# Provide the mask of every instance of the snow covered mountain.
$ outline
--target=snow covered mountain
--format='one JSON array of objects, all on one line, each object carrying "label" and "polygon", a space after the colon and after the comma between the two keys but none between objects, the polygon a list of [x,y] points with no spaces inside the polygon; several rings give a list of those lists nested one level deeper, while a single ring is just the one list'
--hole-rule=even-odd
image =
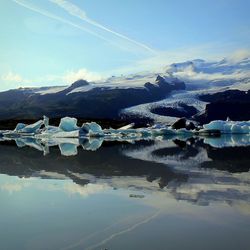
[{"label": "snow covered mountain", "polygon": [[[103,119],[111,119],[118,118],[121,109],[143,103],[151,102],[166,98],[173,90],[181,90],[185,89],[185,84],[177,79],[173,78],[166,78],[159,76],[155,78],[151,76],[151,82],[147,82],[147,77],[143,76],[139,77],[142,84],[135,85],[131,79],[132,84],[129,83],[125,85],[120,84],[114,85],[113,79],[103,83],[90,83],[84,80],[79,80],[68,87],[64,86],[60,87],[28,88],[23,88],[1,92],[0,95],[0,120],[13,119],[36,119],[46,115],[52,118],[57,118],[67,116],[72,116],[78,118]],[[129,82],[129,79],[125,79],[125,82]]]},{"label": "snow covered mountain", "polygon": [[143,104],[125,109],[124,114],[134,117],[147,117],[158,122],[171,123],[180,117],[186,117],[201,122],[207,122],[216,119],[225,119],[229,117],[232,119],[250,119],[250,97],[249,93],[250,87],[250,58],[245,58],[238,61],[234,61],[226,59],[218,62],[208,62],[200,59],[179,63],[171,64],[164,69],[164,73],[181,80],[186,84],[186,91],[175,92],[169,97],[163,100],[153,103]]},{"label": "snow covered mountain", "polygon": [[88,82],[84,80],[80,80],[74,83],[70,86],[63,86],[32,88],[23,88],[0,92],[0,120],[19,119],[37,119],[45,115],[54,118],[69,116],[85,119],[123,119],[131,121],[142,120],[146,122],[158,122],[171,123],[180,117],[183,117],[200,122],[209,121],[213,119],[224,119],[228,116],[232,119],[250,119],[250,99],[249,95],[250,83],[250,58],[246,58],[236,61],[226,59],[216,62],[210,62],[199,59],[180,63],[175,63],[165,67],[162,71],[156,72],[146,72],[117,77],[113,76],[103,81],[95,82]]}]

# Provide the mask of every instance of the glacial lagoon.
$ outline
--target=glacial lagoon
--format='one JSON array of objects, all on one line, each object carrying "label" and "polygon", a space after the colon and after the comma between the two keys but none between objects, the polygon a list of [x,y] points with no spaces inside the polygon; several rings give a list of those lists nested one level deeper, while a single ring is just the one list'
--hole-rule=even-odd
[{"label": "glacial lagoon", "polygon": [[24,138],[4,140],[0,141],[0,195],[1,199],[0,216],[1,232],[0,236],[1,248],[5,250],[21,249],[109,249],[143,249],[147,250],[178,249],[209,249],[248,250],[250,243],[250,144],[248,135],[226,135],[218,138],[212,137],[200,138],[175,136],[150,140],[121,142],[106,141],[101,138],[88,139],[60,139],[52,146],[33,138]]}]

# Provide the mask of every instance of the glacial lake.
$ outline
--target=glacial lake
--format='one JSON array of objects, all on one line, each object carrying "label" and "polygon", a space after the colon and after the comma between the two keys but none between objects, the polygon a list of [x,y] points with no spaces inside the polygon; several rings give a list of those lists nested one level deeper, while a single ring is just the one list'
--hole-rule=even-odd
[{"label": "glacial lake", "polygon": [[7,250],[67,249],[130,250],[137,249],[150,250],[181,250],[185,249],[200,250],[250,250],[250,154],[249,137],[204,139],[194,138],[167,138],[151,141],[127,142],[110,142],[97,140],[87,141],[68,140],[48,145],[29,139],[0,141],[0,223],[1,227],[0,240],[0,249]]}]

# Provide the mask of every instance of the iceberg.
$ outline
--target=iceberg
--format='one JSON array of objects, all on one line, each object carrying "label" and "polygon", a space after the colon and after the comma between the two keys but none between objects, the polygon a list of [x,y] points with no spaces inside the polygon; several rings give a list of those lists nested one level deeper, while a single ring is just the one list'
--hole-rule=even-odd
[{"label": "iceberg", "polygon": [[84,123],[81,128],[80,131],[80,135],[84,136],[95,137],[100,137],[104,136],[104,133],[100,125],[94,122],[90,122],[92,123]]},{"label": "iceberg", "polygon": [[79,130],[79,127],[77,125],[77,120],[78,119],[69,117],[65,117],[63,118],[62,118],[60,122],[59,127],[62,131],[69,132],[77,130]]},{"label": "iceberg", "polygon": [[30,125],[26,125],[22,123],[17,124],[16,129],[15,127],[15,132],[20,133],[37,133],[38,131],[44,123],[44,121],[42,120],[40,120],[36,122],[35,123]]},{"label": "iceberg", "polygon": [[[146,140],[169,136],[180,136],[184,138],[192,136],[220,136],[224,134],[250,134],[250,121],[233,121],[227,120],[228,121],[216,120],[204,125],[203,128],[197,127],[193,130],[189,130],[185,128],[176,129],[162,124],[156,124],[150,127],[140,128],[133,128],[134,124],[130,124],[117,129],[109,128],[111,129],[104,129],[98,124],[94,122],[83,123],[81,127],[77,127],[77,118],[65,117],[61,119],[58,127],[49,125],[49,118],[44,115],[43,120],[40,120],[33,124],[29,125],[18,123],[14,131],[0,131],[0,135],[4,138],[12,138],[33,137],[37,139],[50,138],[89,138],[98,138],[102,137],[106,140],[129,141]],[[93,141],[93,145],[96,144],[95,149],[98,145],[98,143]],[[92,148],[92,146],[86,146],[88,147]]]},{"label": "iceberg", "polygon": [[250,121],[246,121],[242,122],[238,121],[228,121],[216,120],[214,121],[213,121],[208,124],[203,125],[203,128],[206,130],[218,130],[223,134],[246,134],[250,133]]},{"label": "iceberg", "polygon": [[119,128],[119,130],[126,130],[134,127],[134,125],[136,124],[133,123],[129,124]]},{"label": "iceberg", "polygon": [[22,123],[18,123],[15,129],[13,130],[15,131],[19,131],[25,128],[26,126],[26,124]]},{"label": "iceberg", "polygon": [[35,135],[37,139],[38,138],[42,138],[46,137],[55,138],[78,138],[79,136],[79,132],[80,128],[77,125],[77,120],[76,118],[66,117],[62,118],[60,121],[59,127],[49,125],[49,117],[48,119],[45,115],[44,118],[43,122],[45,126],[45,129],[39,133]]}]

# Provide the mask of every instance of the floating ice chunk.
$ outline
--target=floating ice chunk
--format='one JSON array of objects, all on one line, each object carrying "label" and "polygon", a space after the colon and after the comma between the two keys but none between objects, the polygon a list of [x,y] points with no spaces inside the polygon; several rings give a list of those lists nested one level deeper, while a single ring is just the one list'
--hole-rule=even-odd
[{"label": "floating ice chunk", "polygon": [[144,128],[146,129],[141,128],[137,130],[140,132],[140,133],[143,139],[144,138],[151,137],[152,135],[152,131],[150,129]]},{"label": "floating ice chunk", "polygon": [[78,138],[79,136],[79,130],[75,130],[73,131],[66,132],[64,131],[57,131],[56,133],[52,133],[51,136],[53,138]]},{"label": "floating ice chunk", "polygon": [[130,123],[132,124],[129,124],[118,129],[121,130],[125,130],[133,128],[135,124],[134,123]]},{"label": "floating ice chunk", "polygon": [[151,131],[153,136],[162,136],[171,134],[175,134],[176,132],[176,130],[165,127],[166,128],[155,128],[151,130],[153,131]]},{"label": "floating ice chunk", "polygon": [[60,129],[66,132],[74,131],[75,130],[79,130],[79,127],[77,125],[77,120],[78,119],[69,117],[65,117],[61,119],[59,126]]},{"label": "floating ice chunk", "polygon": [[210,123],[203,126],[205,130],[219,130],[221,133],[226,134],[246,134],[250,132],[250,122],[248,121],[243,122],[235,121],[227,121],[218,120],[210,122]]},{"label": "floating ice chunk", "polygon": [[231,127],[231,132],[234,133],[238,134],[243,132],[242,127],[236,124],[233,124]]},{"label": "floating ice chunk", "polygon": [[244,125],[241,127],[243,132],[245,133],[243,134],[247,134],[250,133],[250,126]]},{"label": "floating ice chunk", "polygon": [[81,134],[86,136],[93,137],[104,136],[104,133],[100,125],[94,122],[90,122],[92,123],[84,123],[82,126],[81,130]]},{"label": "floating ice chunk", "polygon": [[43,119],[45,128],[48,128],[49,126],[49,118],[45,116],[43,116]]},{"label": "floating ice chunk", "polygon": [[23,123],[18,123],[14,131],[19,131],[26,127],[27,125]]},{"label": "floating ice chunk", "polygon": [[45,133],[53,134],[54,133],[61,132],[63,131],[59,128],[55,126],[47,126],[45,131],[47,132]]},{"label": "floating ice chunk", "polygon": [[44,123],[43,120],[40,120],[35,123],[30,125],[27,125],[23,126],[23,125],[19,123],[17,126],[15,131],[19,133],[34,133],[38,132],[38,131]]},{"label": "floating ice chunk", "polygon": [[[217,120],[215,121],[213,121],[208,124],[206,124],[202,127],[204,127],[204,129],[213,130],[217,130],[224,131],[225,128],[224,127],[226,123],[224,122],[226,121]],[[232,127],[229,127],[229,131],[230,129]]]},{"label": "floating ice chunk", "polygon": [[53,126],[48,126],[46,130],[42,131],[40,134],[36,134],[35,137],[38,138],[42,139],[43,138],[79,138],[79,130],[70,131],[68,132],[64,131],[57,127]]}]

